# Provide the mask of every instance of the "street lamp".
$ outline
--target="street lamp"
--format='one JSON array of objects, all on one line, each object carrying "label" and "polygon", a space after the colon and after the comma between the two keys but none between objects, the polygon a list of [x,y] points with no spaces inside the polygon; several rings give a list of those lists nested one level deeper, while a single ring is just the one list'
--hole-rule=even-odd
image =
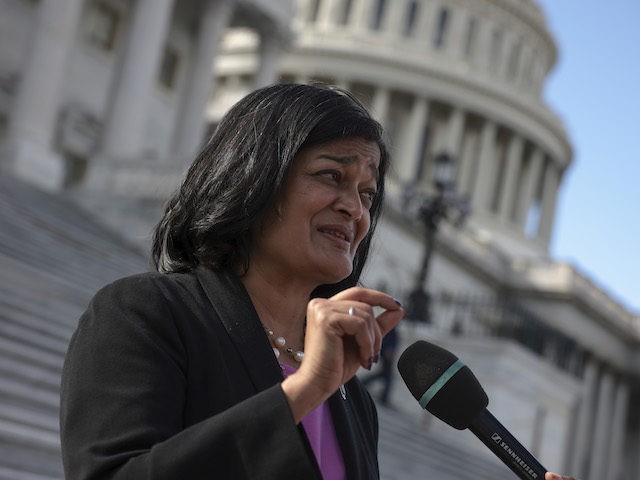
[{"label": "street lamp", "polygon": [[446,153],[440,153],[434,158],[433,179],[436,190],[435,194],[429,195],[419,192],[411,185],[404,190],[404,202],[405,211],[412,212],[414,217],[424,225],[424,250],[422,263],[418,272],[414,286],[407,299],[407,318],[427,323],[430,319],[430,296],[425,286],[436,235],[440,221],[444,219],[451,221],[455,226],[461,226],[470,211],[469,198],[457,191],[454,180],[454,165],[452,157]]}]

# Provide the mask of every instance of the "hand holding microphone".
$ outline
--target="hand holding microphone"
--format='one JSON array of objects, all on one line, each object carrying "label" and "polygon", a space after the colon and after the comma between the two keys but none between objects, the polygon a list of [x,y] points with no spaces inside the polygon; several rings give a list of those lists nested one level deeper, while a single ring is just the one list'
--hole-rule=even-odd
[{"label": "hand holding microphone", "polygon": [[406,385],[421,406],[446,423],[459,430],[469,429],[501,460],[522,480],[574,480],[571,478],[549,473],[540,463],[486,408],[488,404],[488,397],[471,370],[449,351],[425,341],[417,341],[406,349],[399,358],[398,369]]}]

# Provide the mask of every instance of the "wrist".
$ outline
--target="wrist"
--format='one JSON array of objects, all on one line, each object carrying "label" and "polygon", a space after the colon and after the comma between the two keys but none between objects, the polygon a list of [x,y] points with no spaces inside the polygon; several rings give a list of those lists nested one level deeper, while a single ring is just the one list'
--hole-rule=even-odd
[{"label": "wrist", "polygon": [[282,389],[286,398],[293,417],[296,424],[300,423],[303,417],[323,403],[330,395],[326,395],[307,383],[298,378],[296,374],[286,377],[281,384]]}]

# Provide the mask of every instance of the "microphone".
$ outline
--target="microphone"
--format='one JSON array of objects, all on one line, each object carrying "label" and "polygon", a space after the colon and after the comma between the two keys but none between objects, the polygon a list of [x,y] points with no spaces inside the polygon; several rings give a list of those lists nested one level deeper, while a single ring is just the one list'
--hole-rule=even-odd
[{"label": "microphone", "polygon": [[407,387],[422,407],[444,422],[459,430],[469,429],[504,463],[522,480],[543,479],[547,470],[538,461],[486,408],[488,404],[488,397],[474,374],[453,354],[447,350],[425,341],[420,340],[409,346],[401,355],[398,361],[398,369]]}]

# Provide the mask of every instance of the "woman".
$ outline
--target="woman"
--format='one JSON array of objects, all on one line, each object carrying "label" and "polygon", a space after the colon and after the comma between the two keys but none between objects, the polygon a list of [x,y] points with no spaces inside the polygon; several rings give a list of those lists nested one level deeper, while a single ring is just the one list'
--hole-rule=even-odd
[{"label": "woman", "polygon": [[64,466],[68,478],[231,479],[378,479],[377,418],[373,401],[354,375],[360,367],[370,368],[379,356],[382,339],[404,316],[399,303],[383,292],[357,287],[382,203],[388,156],[379,124],[347,93],[327,86],[277,85],[251,93],[230,110],[189,170],[179,191],[171,198],[154,235],[153,258],[157,271],[119,280],[98,292],[81,318],[66,357],[62,381],[61,432]]},{"label": "woman", "polygon": [[[382,292],[355,287],[365,263],[382,200],[388,156],[378,123],[350,95],[332,88],[297,85],[278,85],[253,92],[230,110],[188,172],[181,188],[171,199],[154,235],[153,258],[158,271],[121,280],[104,288],[93,299],[72,338],[62,375],[61,432],[65,470],[68,478],[279,478],[377,478],[377,418],[372,400],[354,376],[359,367],[370,368],[378,354],[384,334],[399,322],[404,312],[395,300]],[[385,310],[376,316],[374,306]]]}]

